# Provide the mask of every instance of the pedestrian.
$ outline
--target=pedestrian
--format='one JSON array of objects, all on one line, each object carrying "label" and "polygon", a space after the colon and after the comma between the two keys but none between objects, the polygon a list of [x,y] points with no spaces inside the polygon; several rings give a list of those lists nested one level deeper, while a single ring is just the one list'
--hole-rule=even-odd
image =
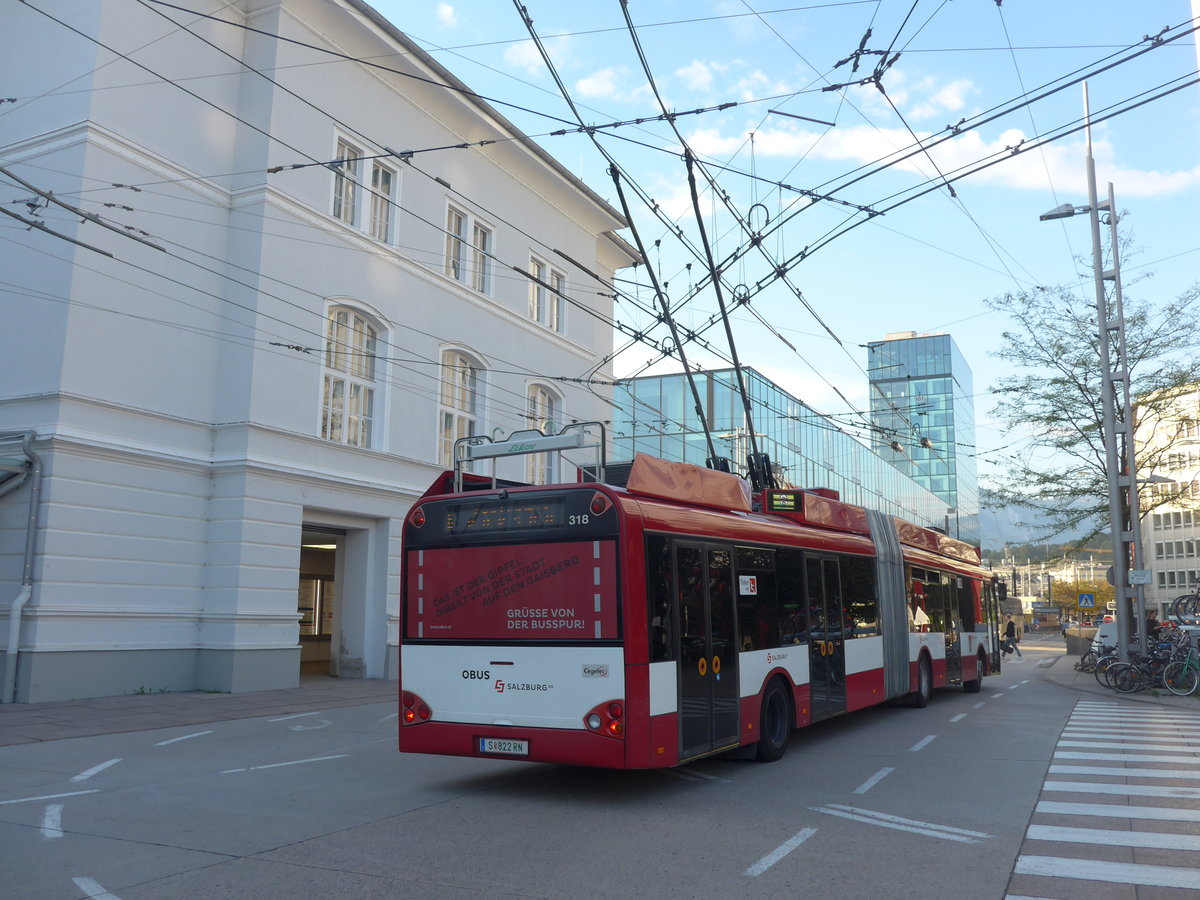
[{"label": "pedestrian", "polygon": [[1147,640],[1158,640],[1161,624],[1158,620],[1158,611],[1152,608],[1147,610],[1146,616],[1145,631]]},{"label": "pedestrian", "polygon": [[1007,615],[1005,629],[1005,637],[1004,656],[1015,651],[1019,658],[1023,656],[1019,648],[1016,638],[1017,631],[1012,615]]}]

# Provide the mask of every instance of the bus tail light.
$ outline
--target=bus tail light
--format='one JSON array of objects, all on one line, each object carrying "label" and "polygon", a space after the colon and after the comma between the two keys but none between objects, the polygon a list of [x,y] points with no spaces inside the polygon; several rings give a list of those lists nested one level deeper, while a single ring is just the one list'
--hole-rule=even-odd
[{"label": "bus tail light", "polygon": [[425,524],[426,516],[422,507],[417,507],[411,514],[409,518],[411,524],[415,527],[420,528]]},{"label": "bus tail light", "polygon": [[619,699],[602,703],[592,709],[584,718],[584,722],[589,731],[617,738],[624,738],[624,704]]},{"label": "bus tail light", "polygon": [[608,510],[613,505],[607,496],[600,492],[596,492],[593,496],[590,505],[590,510],[591,514],[599,516]]},{"label": "bus tail light", "polygon": [[412,692],[404,691],[401,698],[402,704],[401,720],[404,725],[417,724],[429,720],[432,714],[429,706],[418,696]]}]

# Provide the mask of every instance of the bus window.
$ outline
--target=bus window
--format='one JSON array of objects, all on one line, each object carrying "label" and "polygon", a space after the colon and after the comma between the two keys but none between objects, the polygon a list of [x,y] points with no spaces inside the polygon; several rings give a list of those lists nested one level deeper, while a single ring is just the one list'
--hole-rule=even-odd
[{"label": "bus window", "polygon": [[780,618],[779,624],[781,645],[804,643],[808,641],[807,600],[804,587],[804,555],[802,551],[785,548],[777,552],[776,566],[778,586],[777,590]]},{"label": "bus window", "polygon": [[841,576],[843,588],[845,593],[846,615],[851,624],[846,637],[862,637],[879,635],[878,604],[876,588],[875,565],[873,559],[856,557],[843,557],[841,561]]},{"label": "bus window", "polygon": [[674,619],[671,601],[672,593],[671,583],[672,579],[670,541],[664,536],[648,536],[647,541],[647,601],[649,621],[649,662],[669,661],[673,658],[674,636]]},{"label": "bus window", "polygon": [[772,649],[780,646],[780,621],[775,568],[775,551],[770,549],[739,547],[736,551],[736,568],[737,602],[741,650]]}]

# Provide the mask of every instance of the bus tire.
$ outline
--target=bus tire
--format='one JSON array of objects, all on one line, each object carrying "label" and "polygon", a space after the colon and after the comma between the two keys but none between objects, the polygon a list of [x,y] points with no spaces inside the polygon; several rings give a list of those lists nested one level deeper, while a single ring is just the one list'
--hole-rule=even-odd
[{"label": "bus tire", "polygon": [[768,685],[763,696],[760,713],[759,734],[756,749],[756,759],[765,762],[774,762],[783,756],[793,728],[793,720],[790,698],[780,679],[775,677]]},{"label": "bus tire", "polygon": [[988,666],[985,654],[980,653],[977,658],[977,674],[975,679],[963,682],[963,691],[966,693],[977,693],[981,691],[983,677],[988,674]]},{"label": "bus tire", "polygon": [[917,682],[917,689],[909,695],[909,704],[915,708],[923,708],[927,706],[932,696],[932,677],[930,664],[928,656],[921,656],[918,663]]}]

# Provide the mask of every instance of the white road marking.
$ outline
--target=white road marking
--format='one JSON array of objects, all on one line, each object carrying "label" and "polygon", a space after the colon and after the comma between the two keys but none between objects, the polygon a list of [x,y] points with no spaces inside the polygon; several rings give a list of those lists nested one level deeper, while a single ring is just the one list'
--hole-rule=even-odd
[{"label": "white road marking", "polygon": [[978,709],[982,708],[985,704],[986,703],[981,701],[982,702],[975,703],[973,709]]},{"label": "white road marking", "polygon": [[1178,765],[1200,765],[1200,757],[1191,758],[1172,756],[1163,756],[1151,754],[1125,754],[1093,753],[1074,751],[1055,751],[1054,756],[1061,759],[1122,761],[1127,762],[1153,762],[1172,763]]},{"label": "white road marking", "polygon": [[399,714],[396,712],[383,717],[377,720],[377,724],[391,720],[397,718]]},{"label": "white road marking", "polygon": [[226,770],[221,771],[219,774],[227,774],[238,773],[296,765],[348,757],[348,753],[328,756],[320,757],[270,764]]},{"label": "white road marking", "polygon": [[1030,839],[1060,842],[1148,848],[1170,850],[1200,851],[1200,836],[1184,834],[1157,832],[1144,832],[1109,829],[1079,828],[1039,825],[1030,825],[1025,836]]},{"label": "white road marking", "polygon": [[894,770],[892,767],[885,767],[876,773],[853,791],[856,794],[864,794]]},{"label": "white road marking", "polygon": [[71,778],[71,783],[83,781],[104,770],[122,761],[121,757],[107,761],[83,772]]},{"label": "white road marking", "polygon": [[1167,807],[1146,807],[1066,802],[1062,801],[1039,801],[1034,812],[1053,814],[1066,814],[1125,819],[1146,819],[1162,821],[1200,822],[1200,809],[1186,809]]},{"label": "white road marking", "polygon": [[1130,864],[1091,859],[1061,858],[1023,855],[1018,857],[1014,873],[1138,885],[1200,889],[1200,868]]},{"label": "white road marking", "polygon": [[95,880],[89,877],[77,877],[72,879],[74,883],[85,895],[93,900],[120,900],[117,896],[109,892]]},{"label": "white road marking", "polygon": [[1002,698],[1007,695],[1002,693],[998,693],[993,695],[993,699],[998,699]]},{"label": "white road marking", "polygon": [[314,712],[300,713],[278,717],[267,720],[273,723],[275,722],[288,721],[293,719],[317,715],[317,711],[312,711]]},{"label": "white road marking", "polygon": [[32,802],[70,797],[83,795],[100,792],[97,789],[87,790],[30,797],[5,800],[0,801],[0,805],[6,805],[19,803]]},{"label": "white road marking", "polygon": [[1082,793],[1111,794],[1129,796],[1164,797],[1187,799],[1200,799],[1200,788],[1171,786],[1118,784],[1085,782],[1046,781],[1043,785],[1043,790]]},{"label": "white road marking", "polygon": [[1085,730],[1076,729],[1063,731],[1061,738],[1090,739],[1102,739],[1126,742],[1141,740],[1155,740],[1185,744],[1195,744],[1198,738],[1185,736],[1175,737],[1182,732],[1174,731],[1147,731],[1123,728],[1121,732],[1113,734],[1111,730]]},{"label": "white road marking", "polygon": [[[1099,749],[1119,749],[1189,753],[1197,752],[1195,746],[1176,747],[1165,744],[1142,744],[1092,740],[1060,740],[1057,745],[1061,747],[1091,747]],[[1145,740],[1144,736],[1138,740]],[[1159,738],[1150,738],[1154,741]]]},{"label": "white road marking", "polygon": [[918,752],[934,740],[936,739],[937,735],[927,735],[927,736],[910,748],[910,752]]},{"label": "white road marking", "polygon": [[209,734],[213,733],[212,729],[200,732],[194,733],[162,741],[155,744],[155,746],[164,746],[178,742]]},{"label": "white road marking", "polygon": [[745,870],[744,874],[750,877],[755,877],[761,874],[798,847],[817,831],[813,828],[805,828],[767,855]]},{"label": "white road marking", "polygon": [[63,832],[61,829],[61,823],[63,804],[49,804],[46,808],[43,819],[41,830],[43,838],[50,839],[54,839],[63,837]]},{"label": "white road marking", "polygon": [[1145,769],[1110,767],[1062,765],[1050,765],[1048,774],[1069,774],[1095,776],[1154,778],[1168,778],[1180,780],[1195,780],[1200,779],[1200,772],[1189,772],[1167,769]]},{"label": "white road marking", "polygon": [[299,724],[287,726],[289,730],[297,732],[311,730],[317,730],[332,726],[331,720],[319,720],[314,724],[307,725]]},{"label": "white road marking", "polygon": [[722,783],[732,783],[732,780],[693,770],[688,770],[688,773],[695,776],[699,779]]},{"label": "white road marking", "polygon": [[961,713],[952,717],[949,721],[949,723],[955,723],[965,718],[967,714]]},{"label": "white road marking", "polygon": [[830,804],[824,807],[809,807],[814,811],[875,825],[948,840],[967,843],[979,843],[978,839],[991,837],[990,834],[919,821],[839,804]]}]

